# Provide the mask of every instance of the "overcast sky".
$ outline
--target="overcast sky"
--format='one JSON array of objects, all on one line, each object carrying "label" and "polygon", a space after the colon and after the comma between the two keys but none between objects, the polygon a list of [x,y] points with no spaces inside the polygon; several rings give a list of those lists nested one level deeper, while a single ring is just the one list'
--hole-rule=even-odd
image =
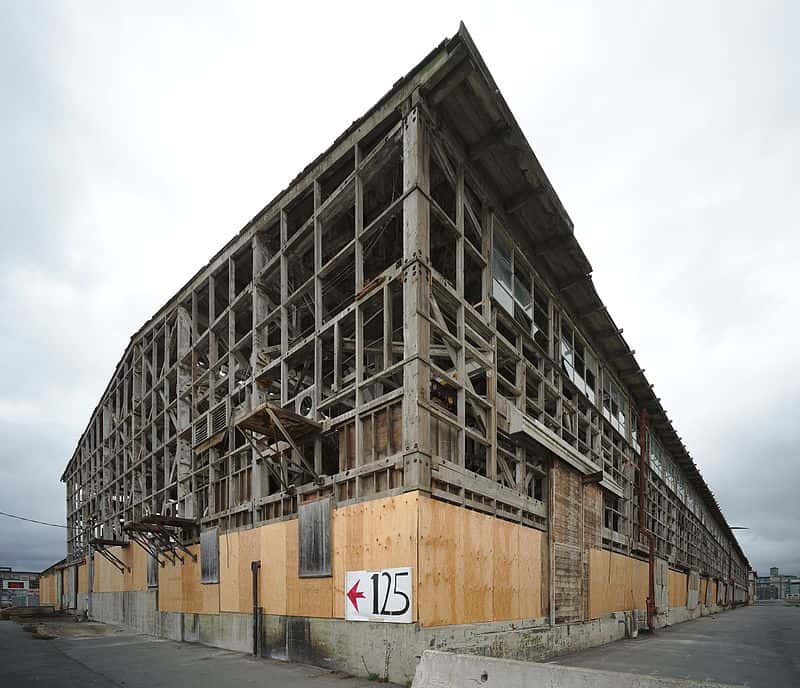
[{"label": "overcast sky", "polygon": [[[763,572],[773,564],[800,574],[800,406],[798,172],[800,154],[799,3],[748,2],[478,3],[367,3],[363,5],[283,3],[279,14],[270,3],[31,2],[0,0],[0,380],[0,510],[63,523],[66,503],[59,477],[131,336],[149,316],[306,165],[463,19],[574,222],[600,291],[732,525],[749,526],[739,537],[754,567]],[[64,555],[64,531],[0,518],[0,564],[41,570]]]}]

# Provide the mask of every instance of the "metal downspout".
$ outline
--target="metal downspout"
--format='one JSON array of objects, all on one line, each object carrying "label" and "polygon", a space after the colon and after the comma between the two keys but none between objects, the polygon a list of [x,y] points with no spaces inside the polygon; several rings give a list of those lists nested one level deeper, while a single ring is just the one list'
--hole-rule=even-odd
[{"label": "metal downspout", "polygon": [[640,414],[639,425],[639,441],[640,445],[639,464],[639,501],[638,505],[639,517],[639,533],[647,536],[649,553],[649,595],[647,599],[647,619],[648,627],[651,631],[655,631],[655,622],[657,611],[655,601],[655,537],[646,526],[647,502],[647,463],[646,458],[649,448],[649,439],[647,419],[647,413],[644,409]]}]

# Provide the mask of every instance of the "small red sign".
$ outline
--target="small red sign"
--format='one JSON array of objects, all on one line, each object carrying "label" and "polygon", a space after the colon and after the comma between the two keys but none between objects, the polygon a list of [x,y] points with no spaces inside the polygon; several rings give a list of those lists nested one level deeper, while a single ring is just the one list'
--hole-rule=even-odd
[{"label": "small red sign", "polygon": [[24,582],[20,581],[7,581],[7,589],[24,589]]}]

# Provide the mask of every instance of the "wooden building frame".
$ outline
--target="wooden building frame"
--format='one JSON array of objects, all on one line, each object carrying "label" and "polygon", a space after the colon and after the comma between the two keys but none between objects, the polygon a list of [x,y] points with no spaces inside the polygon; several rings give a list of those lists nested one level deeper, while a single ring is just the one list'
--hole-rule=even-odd
[{"label": "wooden building frame", "polygon": [[[557,537],[563,505],[590,500],[597,546],[644,559],[648,554],[647,532],[653,535],[656,554],[674,566],[746,586],[748,564],[715,500],[593,284],[590,265],[575,238],[573,225],[463,25],[457,34],[436,48],[272,201],[132,337],[63,474],[67,496],[68,558],[81,559],[92,540],[127,541],[125,525],[155,516],[185,519],[220,533],[295,517],[303,501],[330,496],[335,507],[419,489],[438,499],[551,533],[551,571],[560,566],[572,546]],[[278,434],[259,432],[252,419],[256,409],[267,409]],[[646,523],[640,523],[641,484],[646,486]],[[571,614],[550,612],[554,621],[571,620]]]}]

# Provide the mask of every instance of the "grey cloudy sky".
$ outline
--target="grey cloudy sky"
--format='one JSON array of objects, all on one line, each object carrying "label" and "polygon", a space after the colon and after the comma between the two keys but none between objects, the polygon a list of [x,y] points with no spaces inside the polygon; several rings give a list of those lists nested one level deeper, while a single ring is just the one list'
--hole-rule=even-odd
[{"label": "grey cloudy sky", "polygon": [[[132,333],[295,175],[463,19],[568,211],[593,268],[596,284],[732,524],[750,527],[739,538],[757,570],[776,565],[800,574],[800,350],[798,340],[800,253],[796,207],[800,143],[799,4],[789,2],[435,3],[403,4],[283,3],[279,12],[266,3],[31,2],[0,0],[0,414],[0,510],[63,523],[65,494],[58,478]],[[0,564],[41,569],[64,555],[64,531],[0,518]]]}]

